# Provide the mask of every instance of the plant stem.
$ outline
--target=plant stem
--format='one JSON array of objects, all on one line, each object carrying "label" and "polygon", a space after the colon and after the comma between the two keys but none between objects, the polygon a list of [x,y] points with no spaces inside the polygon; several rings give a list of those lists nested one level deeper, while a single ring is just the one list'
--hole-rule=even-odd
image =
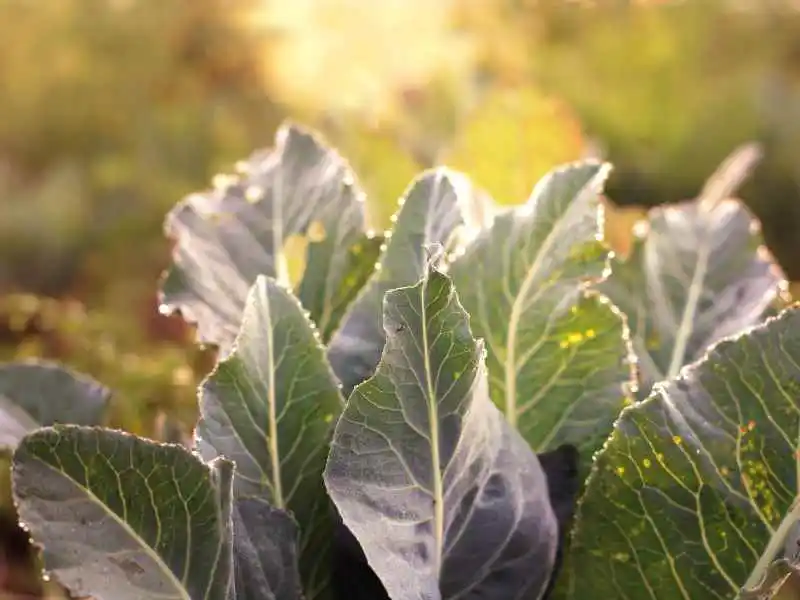
[{"label": "plant stem", "polygon": [[780,548],[785,544],[785,540],[791,529],[800,518],[800,495],[793,502],[789,510],[773,534],[770,540],[745,584],[743,589],[751,589],[757,586],[764,578],[769,568]]}]

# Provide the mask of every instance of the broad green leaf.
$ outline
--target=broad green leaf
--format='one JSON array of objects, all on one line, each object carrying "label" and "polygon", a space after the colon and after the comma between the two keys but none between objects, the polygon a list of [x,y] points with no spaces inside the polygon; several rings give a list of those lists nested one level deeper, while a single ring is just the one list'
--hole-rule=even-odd
[{"label": "broad green leaf", "polygon": [[558,524],[549,502],[546,476],[533,452],[492,403],[488,395],[483,344],[472,337],[468,318],[448,277],[431,268],[416,285],[387,292],[384,305],[384,323],[387,339],[376,374],[354,390],[336,427],[325,475],[326,486],[345,524],[360,543],[368,561],[393,600],[471,598],[539,598],[549,581],[558,543]]},{"label": "broad green leaf", "polygon": [[102,421],[110,396],[109,390],[89,377],[75,373],[57,365],[43,362],[0,364],[0,448],[13,449],[25,435],[39,427],[62,423],[82,425],[96,425]]},{"label": "broad green leaf", "polygon": [[602,445],[626,399],[627,388],[632,376],[625,326],[620,314],[600,296],[585,292],[586,282],[603,277],[609,251],[598,239],[601,231],[599,193],[610,167],[596,162],[582,162],[555,169],[535,187],[528,203],[497,216],[491,228],[483,232],[451,266],[451,273],[475,334],[486,339],[490,394],[496,404],[537,453],[567,443],[577,446],[587,458]]},{"label": "broad green leaf", "polygon": [[[597,461],[578,512],[566,577],[561,581],[560,595],[576,599],[585,598],[707,600],[735,597],[742,586],[753,587],[771,575],[766,567],[781,553],[800,516],[794,502],[798,492],[798,452],[800,448],[800,309],[794,308],[736,338],[727,339],[714,346],[703,360],[684,368],[676,379],[656,385],[650,398],[625,410]],[[794,505],[794,515],[786,513]]]},{"label": "broad green leaf", "polygon": [[181,446],[155,443],[121,432],[94,427],[58,426],[39,429],[24,438],[13,457],[13,490],[21,521],[36,543],[43,545],[44,566],[76,596],[130,600],[149,598],[184,600],[225,600],[231,580],[231,485],[233,463],[220,459],[208,466]]},{"label": "broad green leaf", "polygon": [[[329,305],[330,315],[325,319],[320,319],[327,327],[323,330],[319,330],[324,344],[328,342],[338,326],[345,312],[372,275],[379,258],[385,239],[383,235],[364,234],[348,249],[345,269],[338,285],[330,299]],[[301,285],[300,297],[303,297],[303,287],[316,285],[311,274],[313,268],[319,268],[318,278],[323,278],[328,276],[323,264],[318,261],[307,266],[306,275]]]},{"label": "broad green leaf", "polygon": [[179,310],[186,318],[197,323],[200,341],[217,344],[226,352],[237,333],[248,291],[258,275],[264,274],[290,284],[289,265],[301,257],[290,251],[299,235],[307,241],[304,275],[299,284],[299,297],[321,331],[328,331],[336,325],[332,318],[343,309],[336,304],[341,285],[351,267],[348,251],[364,232],[365,222],[363,197],[346,162],[311,133],[294,125],[285,124],[277,132],[275,149],[256,152],[240,167],[240,175],[222,178],[214,190],[188,196],[168,214],[165,226],[167,235],[175,239],[174,264],[162,283],[161,298],[163,311]]},{"label": "broad green leaf", "polygon": [[683,366],[700,359],[711,344],[760,322],[770,309],[783,284],[783,276],[762,244],[757,223],[743,203],[728,198],[758,156],[757,147],[745,146],[733,154],[712,177],[697,200],[652,209],[635,240],[629,258],[612,260],[612,275],[598,286],[627,316],[640,373],[640,398],[645,398],[656,381],[674,377]]},{"label": "broad green leaf", "polygon": [[328,358],[334,371],[348,393],[359,383],[371,375],[378,363],[385,338],[382,323],[382,307],[384,295],[388,290],[414,284],[423,276],[428,258],[427,245],[439,243],[452,252],[458,251],[490,217],[486,197],[473,189],[463,175],[441,168],[424,172],[413,181],[400,201],[400,209],[392,218],[395,224],[387,240],[374,274],[345,314],[340,328],[330,340]]},{"label": "broad green leaf", "polygon": [[262,500],[251,498],[237,499],[233,512],[234,550],[234,592],[229,600],[299,600],[303,598],[299,576],[297,572],[297,526],[288,513],[274,508]]},{"label": "broad green leaf", "polygon": [[259,276],[250,293],[241,328],[230,355],[219,363],[214,371],[201,385],[200,417],[195,433],[203,458],[221,455],[235,462],[234,489],[237,497],[252,497],[264,499],[276,508],[292,511],[300,526],[299,556],[308,600],[321,597],[328,587],[332,524],[329,517],[329,505],[322,480],[331,430],[341,411],[343,400],[316,334],[298,301],[275,280]]}]

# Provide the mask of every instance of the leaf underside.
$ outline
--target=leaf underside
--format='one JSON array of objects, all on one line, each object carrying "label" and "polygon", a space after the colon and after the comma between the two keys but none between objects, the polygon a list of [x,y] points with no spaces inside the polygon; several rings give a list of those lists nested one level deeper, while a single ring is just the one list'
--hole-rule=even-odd
[{"label": "leaf underside", "polygon": [[284,246],[297,235],[308,239],[303,279],[298,283],[298,296],[321,331],[326,332],[335,327],[335,319],[343,312],[342,297],[343,282],[364,267],[350,255],[350,247],[361,242],[365,227],[365,214],[363,196],[347,163],[312,134],[296,125],[284,124],[277,133],[275,149],[256,152],[243,164],[242,173],[211,191],[188,196],[170,212],[165,223],[166,234],[176,242],[173,254],[174,264],[162,282],[161,305],[169,311],[180,310],[184,317],[198,324],[198,336],[202,342],[217,344],[225,355],[236,336],[248,292],[258,275],[266,275],[288,283],[285,260]]},{"label": "leaf underside", "polygon": [[0,448],[13,449],[25,435],[40,426],[47,426],[59,423],[67,423],[81,425],[95,425],[101,423],[110,398],[109,390],[89,377],[75,373],[58,365],[45,362],[22,362],[0,365]]},{"label": "leaf underside", "polygon": [[548,499],[547,483],[539,462],[522,438],[508,424],[489,398],[481,343],[472,338],[467,314],[462,308],[449,278],[432,269],[416,285],[387,292],[384,307],[384,326],[388,338],[376,374],[355,389],[336,428],[325,477],[326,486],[345,524],[357,538],[370,564],[393,600],[477,597],[514,599],[539,596],[548,584],[558,542],[558,526]]},{"label": "leaf underside", "polygon": [[586,461],[603,443],[626,400],[632,372],[627,334],[622,317],[603,297],[585,292],[587,282],[602,279],[610,251],[598,240],[601,232],[599,195],[609,167],[597,161],[569,164],[548,174],[536,187],[526,204],[496,217],[491,228],[483,232],[451,266],[451,273],[475,334],[486,340],[490,394],[495,403],[538,453],[566,444],[577,445]]},{"label": "leaf underside", "polygon": [[649,399],[624,411],[607,445],[599,455],[578,513],[578,522],[568,563],[568,576],[561,581],[558,597],[636,599],[640,598],[710,600],[735,597],[745,583],[798,493],[798,435],[800,424],[800,310],[792,309],[739,337],[715,345],[703,360],[684,369],[678,378],[656,386]]},{"label": "leaf underside", "polygon": [[740,201],[726,200],[709,209],[697,201],[655,208],[650,211],[648,232],[635,240],[629,258],[613,260],[611,276],[597,287],[627,315],[638,364],[640,380],[640,398],[646,398],[655,382],[674,377],[683,366],[701,358],[711,344],[761,322],[774,302],[784,278],[779,269],[762,245],[760,236],[754,229],[754,218]]}]

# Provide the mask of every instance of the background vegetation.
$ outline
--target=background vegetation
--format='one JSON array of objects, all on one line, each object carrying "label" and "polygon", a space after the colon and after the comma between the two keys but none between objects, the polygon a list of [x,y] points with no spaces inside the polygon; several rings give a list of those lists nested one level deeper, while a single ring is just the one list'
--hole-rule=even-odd
[{"label": "background vegetation", "polygon": [[757,139],[765,148],[765,159],[741,193],[763,224],[767,242],[791,279],[800,280],[800,13],[788,0],[619,1],[515,0],[191,0],[59,0],[49,3],[0,0],[0,358],[44,357],[58,359],[99,379],[117,392],[109,424],[140,434],[171,439],[183,437],[194,418],[196,384],[210,366],[209,352],[193,346],[192,333],[178,320],[159,316],[156,295],[157,279],[168,261],[169,243],[162,235],[163,215],[186,193],[209,186],[212,177],[259,146],[270,145],[277,125],[287,116],[321,129],[352,163],[370,194],[371,223],[377,230],[387,225],[401,193],[417,170],[441,162],[468,172],[500,202],[522,202],[537,179],[555,164],[598,151],[615,164],[608,196],[626,209],[614,209],[608,224],[610,237],[623,250],[630,226],[645,206],[693,197],[720,161],[739,143]]}]

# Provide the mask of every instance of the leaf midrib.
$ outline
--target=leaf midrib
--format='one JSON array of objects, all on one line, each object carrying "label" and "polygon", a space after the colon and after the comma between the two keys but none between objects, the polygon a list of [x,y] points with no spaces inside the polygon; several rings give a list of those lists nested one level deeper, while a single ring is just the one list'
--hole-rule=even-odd
[{"label": "leaf midrib", "polygon": [[285,500],[283,495],[278,443],[278,428],[276,406],[275,373],[274,340],[274,335],[269,294],[266,280],[262,281],[261,292],[264,296],[262,303],[264,310],[265,327],[268,338],[266,345],[267,359],[269,373],[267,394],[268,414],[268,427],[269,435],[268,446],[273,477],[273,502],[276,508],[285,509]]},{"label": "leaf midrib", "polygon": [[693,324],[695,320],[703,286],[707,273],[711,247],[709,237],[705,236],[698,252],[698,256],[679,325],[675,337],[668,369],[664,379],[672,379],[679,373],[684,364],[686,351],[693,329]]},{"label": "leaf midrib", "polygon": [[59,469],[39,458],[34,456],[35,460],[57,475],[64,478],[88,496],[91,501],[99,506],[105,513],[134,539],[143,550],[145,554],[160,566],[162,572],[166,574],[167,578],[174,587],[179,591],[181,600],[193,600],[183,582],[178,579],[159,554],[152,549],[130,526],[130,525],[115,512],[109,508],[107,504],[95,495],[91,489],[81,484],[63,470]]},{"label": "leaf midrib", "polygon": [[436,569],[437,577],[441,570],[441,564],[444,540],[444,524],[443,487],[439,441],[438,416],[438,407],[436,393],[432,383],[433,373],[428,343],[427,308],[426,300],[428,291],[429,277],[425,277],[423,281],[421,299],[422,345],[427,392],[428,415],[431,432],[431,458],[433,475],[434,531]]},{"label": "leaf midrib", "polygon": [[[547,235],[544,241],[539,247],[535,260],[527,271],[513,302],[509,322],[508,336],[506,342],[504,370],[505,388],[505,414],[508,421],[512,426],[516,427],[518,418],[516,381],[517,377],[516,353],[517,341],[517,332],[522,317],[524,300],[530,292],[537,275],[542,265],[543,258],[548,254],[555,239],[555,234],[561,230],[561,226],[569,212],[573,210],[578,200],[591,189],[597,179],[604,175],[604,169],[599,169],[578,191]],[[538,197],[529,199],[528,203],[541,201],[547,191],[544,187]],[[536,215],[534,211],[529,218],[535,220]],[[554,184],[551,178],[550,186]]]}]

